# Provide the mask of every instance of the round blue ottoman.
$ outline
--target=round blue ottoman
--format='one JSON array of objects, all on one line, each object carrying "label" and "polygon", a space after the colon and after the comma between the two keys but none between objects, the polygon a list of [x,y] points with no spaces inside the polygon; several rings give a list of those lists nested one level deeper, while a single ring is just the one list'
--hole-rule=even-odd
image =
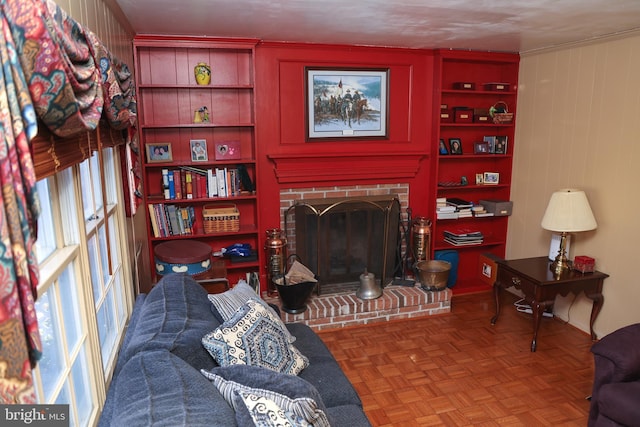
[{"label": "round blue ottoman", "polygon": [[199,241],[193,240],[177,240],[165,242],[156,245],[154,249],[155,263],[155,270],[158,275],[166,275],[172,273],[185,273],[189,275],[197,275],[208,271],[211,267],[211,261],[212,249],[209,245]]}]

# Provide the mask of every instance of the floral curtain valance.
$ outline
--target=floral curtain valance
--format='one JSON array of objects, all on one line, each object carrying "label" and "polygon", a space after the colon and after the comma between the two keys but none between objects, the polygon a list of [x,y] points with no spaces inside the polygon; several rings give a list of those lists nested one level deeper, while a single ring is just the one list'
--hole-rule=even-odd
[{"label": "floral curtain valance", "polygon": [[123,129],[135,125],[136,113],[135,90],[132,77],[127,65],[113,57],[96,35],[72,19],[51,0],[13,1],[2,0],[3,8],[14,40],[16,52],[26,79],[37,116],[55,135],[62,137],[96,129],[103,114],[110,126],[116,129]]}]

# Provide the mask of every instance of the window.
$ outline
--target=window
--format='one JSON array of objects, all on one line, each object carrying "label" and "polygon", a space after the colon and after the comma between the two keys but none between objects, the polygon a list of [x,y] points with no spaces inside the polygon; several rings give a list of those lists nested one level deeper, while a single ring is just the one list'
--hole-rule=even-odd
[{"label": "window", "polygon": [[[119,198],[118,160],[113,149],[104,149],[102,168],[97,153],[83,163],[37,183],[42,209],[38,224],[37,257],[40,264],[40,281],[36,308],[43,345],[43,356],[34,372],[34,381],[39,403],[70,403],[70,426],[83,426],[95,424],[106,388],[105,384],[113,370],[119,345],[130,308],[131,292],[126,280],[126,250],[124,246],[124,207]],[[104,173],[104,185],[100,180]]]}]

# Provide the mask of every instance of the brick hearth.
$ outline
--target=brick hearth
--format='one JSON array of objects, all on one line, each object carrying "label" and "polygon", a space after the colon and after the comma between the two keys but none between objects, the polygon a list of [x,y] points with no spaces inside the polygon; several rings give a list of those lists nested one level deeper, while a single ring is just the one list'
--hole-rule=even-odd
[{"label": "brick hearth", "polygon": [[[451,309],[451,297],[452,293],[450,289],[436,292],[423,291],[419,286],[414,287],[392,286],[384,287],[383,295],[377,299],[367,300],[358,299],[353,291],[319,295],[313,294],[310,298],[306,312],[298,314],[290,314],[282,311],[282,317],[285,322],[300,322],[308,325],[315,330],[344,327],[391,320],[421,317],[445,313],[449,313]],[[279,298],[264,296],[265,301],[281,306]]]}]

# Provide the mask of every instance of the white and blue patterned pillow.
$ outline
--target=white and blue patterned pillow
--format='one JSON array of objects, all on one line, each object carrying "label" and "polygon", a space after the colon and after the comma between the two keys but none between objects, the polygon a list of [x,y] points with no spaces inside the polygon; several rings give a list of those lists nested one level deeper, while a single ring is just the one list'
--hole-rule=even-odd
[{"label": "white and blue patterned pillow", "polygon": [[[231,289],[222,293],[216,294],[208,294],[208,300],[212,303],[214,315],[218,314],[220,322],[228,321],[249,299],[253,299],[263,305],[274,320],[281,320],[275,311],[263,300],[255,292],[246,282],[241,281]],[[289,342],[293,343],[296,339],[285,327],[286,334],[288,338]]]},{"label": "white and blue patterned pillow", "polygon": [[289,342],[286,327],[279,319],[274,320],[266,307],[251,298],[246,304],[241,307],[230,319],[202,338],[203,345],[221,367],[239,364],[264,367],[273,371],[295,375],[299,374],[309,363],[308,359]]},{"label": "white and blue patterned pillow", "polygon": [[223,321],[229,320],[237,311],[242,306],[250,299],[259,297],[256,293],[249,285],[242,281],[241,281],[231,289],[219,294],[208,294],[208,298],[215,308]]},{"label": "white and blue patterned pillow", "polygon": [[[309,383],[299,377],[275,373],[262,368],[242,366],[238,366],[223,368],[215,368],[211,371],[201,370],[202,374],[211,380],[222,396],[236,412],[236,420],[239,425],[276,426],[300,426],[329,427],[330,423],[325,406],[317,390]],[[271,424],[279,420],[280,424]]]},{"label": "white and blue patterned pillow", "polygon": [[291,413],[287,414],[284,410],[277,405],[276,402],[264,396],[260,396],[256,394],[245,392],[237,392],[234,399],[239,399],[245,406],[249,414],[254,425],[264,427],[271,427],[292,426],[303,425],[296,419],[294,419]]}]

